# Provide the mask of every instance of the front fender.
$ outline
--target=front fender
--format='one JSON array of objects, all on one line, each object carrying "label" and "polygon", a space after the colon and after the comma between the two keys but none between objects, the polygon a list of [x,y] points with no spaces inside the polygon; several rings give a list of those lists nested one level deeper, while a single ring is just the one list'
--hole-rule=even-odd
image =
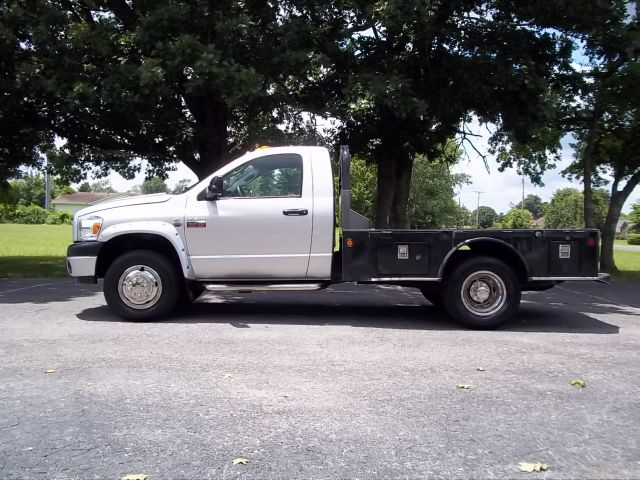
[{"label": "front fender", "polygon": [[161,221],[136,221],[116,224],[108,227],[101,232],[97,241],[105,243],[119,236],[127,234],[144,234],[157,235],[166,239],[172,244],[179,259],[184,277],[187,279],[196,279],[190,263],[188,252],[183,240],[175,226],[169,223]]}]

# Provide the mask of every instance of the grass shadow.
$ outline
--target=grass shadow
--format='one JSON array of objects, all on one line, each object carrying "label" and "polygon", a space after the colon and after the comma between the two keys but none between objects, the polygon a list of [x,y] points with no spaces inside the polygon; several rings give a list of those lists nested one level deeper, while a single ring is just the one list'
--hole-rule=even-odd
[{"label": "grass shadow", "polygon": [[0,278],[58,278],[67,276],[66,261],[66,256],[0,256]]}]

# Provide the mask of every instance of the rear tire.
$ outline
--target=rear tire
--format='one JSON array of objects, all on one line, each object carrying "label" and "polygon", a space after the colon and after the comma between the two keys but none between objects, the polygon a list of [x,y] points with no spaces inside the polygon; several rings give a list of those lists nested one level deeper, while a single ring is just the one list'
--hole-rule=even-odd
[{"label": "rear tire", "polygon": [[457,266],[445,280],[445,288],[443,294],[444,306],[448,314],[456,321],[470,328],[477,329],[493,329],[512,318],[519,308],[521,293],[520,283],[514,271],[502,261],[492,257],[478,257],[469,259]]},{"label": "rear tire", "polygon": [[108,269],[105,275],[103,290],[108,305],[116,314],[125,319],[135,321],[146,321],[157,320],[169,313],[176,305],[182,285],[174,266],[166,257],[156,252],[148,250],[135,250],[126,253],[117,258]]}]

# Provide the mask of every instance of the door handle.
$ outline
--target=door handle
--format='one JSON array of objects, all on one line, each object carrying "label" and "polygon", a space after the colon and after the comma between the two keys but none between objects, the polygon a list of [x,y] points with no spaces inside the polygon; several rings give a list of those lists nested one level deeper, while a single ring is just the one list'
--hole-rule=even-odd
[{"label": "door handle", "polygon": [[283,214],[287,216],[304,216],[308,214],[308,210],[306,209],[285,209],[284,211],[283,209]]}]

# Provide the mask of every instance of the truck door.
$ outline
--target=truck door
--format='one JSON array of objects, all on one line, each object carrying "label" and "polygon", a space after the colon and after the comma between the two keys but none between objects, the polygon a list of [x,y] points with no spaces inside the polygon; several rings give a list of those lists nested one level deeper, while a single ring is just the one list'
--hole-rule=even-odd
[{"label": "truck door", "polygon": [[247,161],[222,176],[223,195],[215,201],[198,200],[192,195],[186,203],[185,228],[187,244],[195,276],[200,279],[302,279],[306,277],[310,255],[312,228],[313,198],[310,160],[297,154],[288,153],[261,156]]}]

